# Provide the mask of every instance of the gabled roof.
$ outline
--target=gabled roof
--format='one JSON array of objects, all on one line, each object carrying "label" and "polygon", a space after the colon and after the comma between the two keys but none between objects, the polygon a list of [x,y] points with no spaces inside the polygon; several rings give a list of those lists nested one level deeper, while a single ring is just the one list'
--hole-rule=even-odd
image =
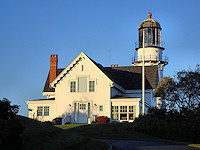
[{"label": "gabled roof", "polygon": [[[43,92],[55,92],[55,89],[54,88],[50,86],[49,79],[49,74],[48,74],[46,82],[44,87]],[[55,76],[57,76],[65,69],[61,68],[63,69],[57,69],[57,75]]]},{"label": "gabled roof", "polygon": [[[95,61],[88,57],[103,73],[115,83],[122,87],[126,90],[131,90],[142,89],[142,67],[138,66],[134,66],[118,67],[104,67],[100,64],[96,63]],[[157,66],[149,66],[145,67],[145,88],[148,89],[152,89],[156,88],[157,80]],[[50,87],[49,82],[49,75],[48,75],[45,86],[43,92],[54,92],[55,90],[54,88]],[[64,69],[58,69],[57,74],[57,76],[61,73]]]},{"label": "gabled roof", "polygon": [[[122,87],[127,90],[131,90],[142,89],[142,67],[140,66],[127,66],[125,67],[104,67],[104,71],[109,75],[114,82]],[[146,66],[145,69],[145,89],[152,89],[156,88],[157,80],[157,66]]]}]

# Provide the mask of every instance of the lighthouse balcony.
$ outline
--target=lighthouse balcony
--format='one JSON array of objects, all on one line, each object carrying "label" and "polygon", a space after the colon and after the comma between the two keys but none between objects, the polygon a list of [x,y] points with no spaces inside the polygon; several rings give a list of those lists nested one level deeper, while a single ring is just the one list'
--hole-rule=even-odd
[{"label": "lighthouse balcony", "polygon": [[[144,43],[144,48],[149,47],[154,47],[159,48],[163,50],[166,48],[164,48],[165,46],[165,42],[164,41],[157,43],[149,41]],[[141,42],[135,42],[135,50],[138,50],[139,48],[143,48],[143,43]]]},{"label": "lighthouse balcony", "polygon": [[[155,62],[159,62],[164,64],[168,64],[168,57],[166,56],[161,56],[149,55],[145,55],[144,60],[146,62],[153,62],[151,63]],[[139,55],[135,55],[132,61],[132,64],[137,63],[139,63],[143,61],[143,56],[142,55],[138,56]]]}]

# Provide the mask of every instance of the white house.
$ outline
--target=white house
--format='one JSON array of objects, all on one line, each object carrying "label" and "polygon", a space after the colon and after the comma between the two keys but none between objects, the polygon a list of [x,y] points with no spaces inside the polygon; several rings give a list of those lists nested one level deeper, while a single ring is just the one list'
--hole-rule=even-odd
[{"label": "white house", "polygon": [[[168,65],[167,60],[163,60],[162,53],[164,49],[161,44],[161,28],[158,22],[151,18],[150,12],[148,15],[148,19],[144,20],[139,27],[139,41],[138,46],[136,46],[136,56],[131,66],[120,67],[116,64],[111,65],[111,67],[104,67],[93,60],[82,52],[65,68],[61,69],[57,67],[58,58],[58,54],[52,54],[50,58],[50,70],[43,91],[43,95],[45,95],[47,99],[34,100],[26,101],[29,110],[28,117],[31,118],[36,118],[42,121],[51,121],[55,118],[59,117],[63,118],[63,123],[69,122],[70,123],[90,123],[95,120],[96,117],[101,116],[106,116],[110,118],[110,120],[127,121],[132,122],[138,115],[142,113],[142,102],[141,98],[142,88],[142,66],[143,62],[141,58],[144,50],[145,52],[144,58],[145,70],[145,110],[147,111],[149,107],[155,107],[161,102],[156,98],[154,96],[154,91],[159,81],[162,78],[163,66]],[[143,41],[143,30],[146,35]]]}]

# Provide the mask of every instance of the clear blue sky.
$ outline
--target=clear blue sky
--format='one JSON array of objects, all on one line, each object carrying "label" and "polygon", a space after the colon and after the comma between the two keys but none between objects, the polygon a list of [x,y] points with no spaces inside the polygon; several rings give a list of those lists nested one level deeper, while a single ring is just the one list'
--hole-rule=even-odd
[{"label": "clear blue sky", "polygon": [[138,41],[138,28],[141,22],[146,19],[149,11],[152,13],[152,18],[156,20],[161,24],[162,30],[162,39],[165,43],[165,49],[164,53],[169,57],[169,65],[165,67],[164,75],[168,75],[173,76],[175,72],[183,69],[194,68],[197,63],[200,63],[200,50],[199,46],[200,40],[200,8],[200,0],[167,0],[163,1],[159,0],[103,0],[24,0],[0,0],[0,25],[1,29],[0,36],[0,45],[1,57],[0,62],[1,70],[0,77],[1,81],[0,92],[0,98],[6,97],[13,102],[11,103],[21,105],[19,114],[27,116],[27,105],[24,101],[43,98],[42,92],[49,69],[49,64],[50,54],[54,53],[58,54],[59,58],[58,66],[64,69],[82,50],[90,57],[104,66],[109,66],[109,49],[111,49],[111,63],[116,63],[122,66],[127,66],[131,65],[131,60],[134,54],[135,42]]}]

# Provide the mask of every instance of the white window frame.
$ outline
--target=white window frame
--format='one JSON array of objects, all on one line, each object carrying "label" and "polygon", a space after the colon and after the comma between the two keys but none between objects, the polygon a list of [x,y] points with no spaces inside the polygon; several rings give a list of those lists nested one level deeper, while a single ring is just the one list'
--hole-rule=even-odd
[{"label": "white window frame", "polygon": [[112,106],[112,119],[114,120],[118,120],[119,118],[119,106]]},{"label": "white window frame", "polygon": [[[44,106],[44,112],[44,116],[49,116],[49,106]],[[48,115],[46,114],[45,113],[48,113]]]},{"label": "white window frame", "polygon": [[[93,80],[89,80],[89,92],[95,92],[95,81]],[[91,84],[92,83],[94,84]]]},{"label": "white window frame", "polygon": [[[79,75],[75,77],[77,78],[75,79],[69,80],[68,85],[69,85],[69,89],[70,93],[77,93],[75,92],[80,93],[92,92],[96,92],[96,90],[97,80],[95,79],[90,79],[90,76],[86,75]],[[87,87],[86,91],[79,91],[79,78],[86,78],[87,82],[85,83],[87,84],[86,89]],[[75,83],[72,88],[72,83],[75,82]]]},{"label": "white window frame", "polygon": [[[76,92],[76,86],[77,88],[76,81],[70,81],[70,93],[72,93]],[[76,83],[74,84],[72,86],[72,83]]]},{"label": "white window frame", "polygon": [[103,111],[103,105],[99,105],[99,111]]},{"label": "white window frame", "polygon": [[86,110],[86,104],[79,104],[79,109],[82,110]]},{"label": "white window frame", "polygon": [[124,121],[128,120],[128,112],[127,114],[128,110],[128,106],[120,106],[120,115],[119,113],[120,117],[119,115],[121,121],[122,119],[121,120],[121,115],[126,115],[126,118],[122,120],[125,120]]},{"label": "white window frame", "polygon": [[[43,106],[37,106],[37,111],[37,116],[43,116]],[[39,112],[39,107],[41,111]],[[40,115],[38,115],[40,113],[42,114]]]}]

